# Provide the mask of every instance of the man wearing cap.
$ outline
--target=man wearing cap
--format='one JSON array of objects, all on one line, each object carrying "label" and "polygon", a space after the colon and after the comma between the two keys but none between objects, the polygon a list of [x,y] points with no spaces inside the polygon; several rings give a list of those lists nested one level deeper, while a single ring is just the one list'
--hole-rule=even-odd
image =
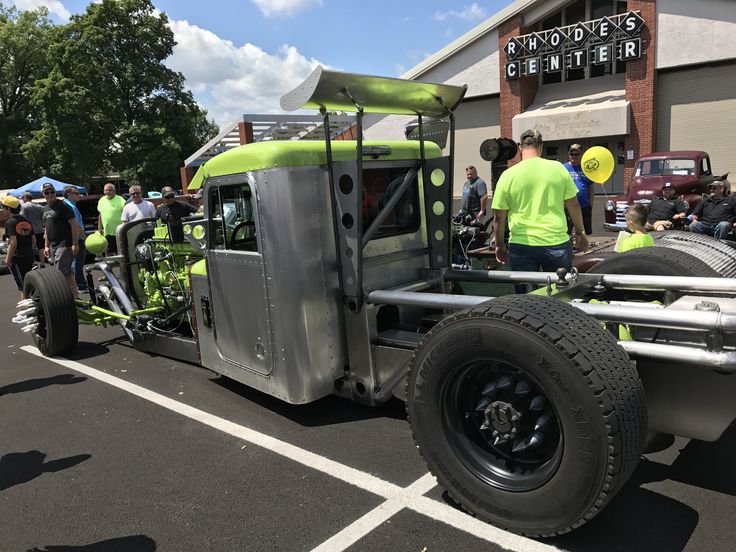
[{"label": "man wearing cap", "polygon": [[35,237],[35,242],[37,250],[37,259],[42,265],[44,261],[43,251],[44,247],[43,207],[32,201],[33,197],[32,192],[24,192],[21,197],[21,209],[20,214],[31,223]]},{"label": "man wearing cap", "polygon": [[594,184],[584,173],[581,166],[582,146],[578,143],[570,145],[568,153],[568,161],[564,165],[570,174],[578,190],[577,199],[581,209],[585,231],[588,235],[592,234],[592,212],[595,196],[595,189]]},{"label": "man wearing cap", "polygon": [[16,198],[7,194],[2,201],[2,207],[10,212],[10,217],[5,224],[5,234],[8,239],[8,247],[5,259],[5,263],[13,275],[19,291],[21,300],[26,298],[23,292],[23,281],[25,276],[33,267],[35,248],[35,237],[32,225],[21,213],[21,202]]},{"label": "man wearing cap", "polygon": [[[566,207],[578,234],[578,244],[581,249],[587,249],[588,243],[577,198],[578,190],[569,173],[561,163],[542,158],[542,135],[538,131],[528,130],[522,133],[520,143],[521,161],[503,172],[499,180],[493,197],[494,223],[494,234],[496,241],[496,259],[503,264],[510,262],[511,269],[517,271],[538,271],[553,272],[559,268],[572,269],[572,246],[567,232]],[[504,239],[507,218],[510,231],[509,247],[505,246]],[[525,285],[520,285],[516,287],[518,293],[525,292]]]},{"label": "man wearing cap", "polygon": [[163,202],[156,210],[156,217],[165,223],[171,220],[180,220],[184,217],[196,213],[196,208],[187,203],[180,202],[175,200],[175,192],[171,186],[164,186],[161,191]]},{"label": "man wearing cap", "polygon": [[660,231],[671,229],[675,220],[680,220],[685,218],[689,207],[687,203],[681,199],[675,197],[676,193],[675,186],[670,182],[665,182],[662,187],[662,192],[663,196],[654,198],[651,202],[648,207],[647,221],[645,227],[649,231],[655,230]]},{"label": "man wearing cap", "polygon": [[126,202],[121,196],[116,195],[115,185],[107,182],[104,186],[104,196],[98,202],[97,209],[99,214],[98,221],[98,229],[106,237],[108,244],[108,252],[113,253],[117,253],[116,229],[120,225],[121,221],[122,211]]},{"label": "man wearing cap", "polygon": [[141,187],[137,185],[134,185],[129,188],[129,191],[132,201],[126,204],[122,212],[121,218],[122,222],[126,222],[154,218],[156,213],[156,210],[153,204],[149,201],[143,199]]},{"label": "man wearing cap", "polygon": [[736,196],[725,196],[725,188],[723,182],[716,180],[709,185],[710,196],[702,199],[693,211],[690,229],[694,233],[705,234],[720,239],[725,239],[728,234],[736,225]]},{"label": "man wearing cap", "polygon": [[75,278],[72,269],[72,261],[78,253],[78,226],[72,209],[65,203],[57,198],[54,186],[50,184],[43,184],[43,196],[48,201],[44,209],[45,245],[44,252],[50,263],[60,270],[67,280],[68,284],[74,295],[78,295]]}]

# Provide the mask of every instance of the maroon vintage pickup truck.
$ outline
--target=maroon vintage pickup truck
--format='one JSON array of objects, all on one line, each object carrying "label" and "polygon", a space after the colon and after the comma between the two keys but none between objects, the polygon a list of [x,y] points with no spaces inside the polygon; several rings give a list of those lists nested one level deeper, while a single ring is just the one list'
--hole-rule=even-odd
[{"label": "maroon vintage pickup truck", "polygon": [[708,154],[702,151],[672,151],[654,153],[642,157],[638,160],[636,172],[627,192],[623,195],[610,197],[605,206],[604,229],[611,231],[618,231],[626,228],[625,215],[626,209],[636,203],[648,204],[654,197],[661,195],[663,183],[670,182],[676,187],[676,196],[681,196],[690,206],[691,212],[704,193],[708,193],[708,186],[714,179]]}]

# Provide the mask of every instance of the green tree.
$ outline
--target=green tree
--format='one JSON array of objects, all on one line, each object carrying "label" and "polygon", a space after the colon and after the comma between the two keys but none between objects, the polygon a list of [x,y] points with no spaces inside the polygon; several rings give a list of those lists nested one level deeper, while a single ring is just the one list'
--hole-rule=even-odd
[{"label": "green tree", "polygon": [[52,28],[46,8],[19,13],[14,7],[7,8],[0,3],[0,188],[16,187],[34,178],[33,170],[21,153],[22,146],[30,137],[31,131],[40,125],[38,114],[32,108],[30,104],[31,93],[36,80],[46,77],[48,72],[47,52]]},{"label": "green tree", "polygon": [[158,187],[162,181],[172,183],[178,180],[181,161],[190,153],[217,133],[217,127],[206,120],[206,114],[184,88],[183,76],[162,64],[172,52],[175,42],[166,14],[157,14],[149,0],[104,0],[88,6],[84,14],[72,16],[70,23],[62,27],[50,49],[53,65],[48,77],[38,82],[33,97],[33,103],[43,115],[43,123],[25,149],[29,157],[51,171],[71,179],[84,180],[119,170],[129,182],[134,180],[146,187]]}]

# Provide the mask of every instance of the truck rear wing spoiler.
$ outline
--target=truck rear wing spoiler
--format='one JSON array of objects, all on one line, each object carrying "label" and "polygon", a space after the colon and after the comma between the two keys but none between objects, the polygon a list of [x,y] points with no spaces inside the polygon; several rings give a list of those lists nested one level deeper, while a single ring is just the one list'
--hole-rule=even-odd
[{"label": "truck rear wing spoiler", "polygon": [[394,78],[370,76],[326,70],[319,65],[297,88],[281,97],[281,107],[288,112],[303,108],[333,111],[412,115],[434,118],[444,118],[454,111],[462,100],[467,90],[467,86],[460,86],[430,83]]},{"label": "truck rear wing spoiler", "polygon": [[[454,112],[465,95],[468,87],[330,71],[318,66],[302,84],[281,98],[281,107],[288,111],[304,108],[318,109],[324,118],[326,153],[329,177],[335,239],[337,245],[340,283],[345,305],[352,314],[362,310],[364,299],[362,280],[363,249],[381,222],[393,206],[385,205],[364,235],[362,217],[363,181],[363,117],[364,113],[417,116],[416,138],[419,142],[420,165],[409,172],[402,185],[402,193],[415,174],[420,170],[424,182],[428,182],[428,163],[425,157],[423,118],[434,120],[449,119],[450,152],[447,158],[431,161],[432,168],[443,167],[441,181],[425,189],[425,209],[428,214],[427,233],[431,263],[430,268],[436,270],[447,265],[450,249],[448,233],[450,208],[452,204],[452,181],[454,150]],[[336,165],[332,159],[329,115],[336,112],[356,112],[356,157],[353,168],[344,163]],[[337,183],[344,178],[352,183],[346,190],[337,189]],[[442,204],[435,216],[429,205]]]}]

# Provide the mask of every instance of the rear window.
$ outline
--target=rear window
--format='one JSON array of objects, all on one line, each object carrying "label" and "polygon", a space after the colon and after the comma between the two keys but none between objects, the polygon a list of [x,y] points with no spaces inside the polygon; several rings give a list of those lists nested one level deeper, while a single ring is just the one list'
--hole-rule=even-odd
[{"label": "rear window", "polygon": [[[381,168],[365,169],[363,173],[363,199],[362,203],[363,215],[363,229],[367,230],[380,211],[396,193],[410,169],[406,167],[396,167],[394,168]],[[404,193],[375,233],[372,239],[377,239],[416,232],[420,225],[420,214],[418,200],[418,180],[416,174]]]}]

